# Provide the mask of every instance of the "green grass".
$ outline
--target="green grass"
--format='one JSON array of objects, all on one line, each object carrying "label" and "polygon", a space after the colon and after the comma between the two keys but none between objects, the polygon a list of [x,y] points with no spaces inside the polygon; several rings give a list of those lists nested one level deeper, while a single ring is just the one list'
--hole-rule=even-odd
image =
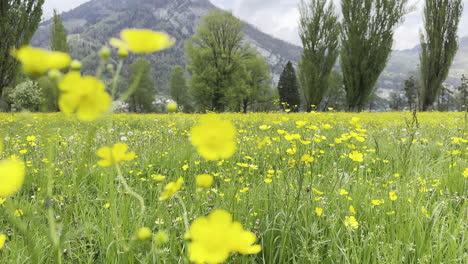
[{"label": "green grass", "polygon": [[[27,180],[20,193],[0,204],[0,233],[8,234],[7,244],[0,252],[0,263],[138,263],[188,263],[182,207],[178,200],[158,201],[162,189],[168,182],[184,176],[184,189],[178,193],[187,207],[189,222],[216,209],[227,209],[246,229],[256,233],[263,249],[259,254],[251,256],[232,255],[227,263],[465,263],[468,258],[468,231],[467,180],[463,175],[467,162],[468,139],[466,117],[463,113],[428,113],[419,115],[419,128],[408,113],[358,114],[329,113],[325,114],[239,114],[221,115],[233,122],[238,130],[238,149],[234,157],[221,163],[204,161],[190,144],[189,131],[201,115],[117,115],[92,123],[81,123],[57,114],[0,114],[0,136],[3,140],[4,152],[0,158],[16,155],[27,161]],[[117,177],[116,167],[102,168],[97,166],[96,149],[124,141],[139,156],[134,161],[120,164],[123,175],[133,190],[143,196],[147,208],[144,217],[140,218],[140,203],[126,192]],[[134,240],[135,233],[142,225],[151,228],[154,233],[164,229],[169,235],[169,242],[161,246],[152,241]],[[195,176],[204,173],[215,174],[215,183],[211,190],[198,190],[194,182]],[[295,140],[296,154],[290,155],[286,151],[294,145],[277,133],[278,128],[311,141],[307,146]],[[344,217],[353,215],[348,209],[351,204],[355,209],[359,228],[353,231],[344,226]],[[362,143],[353,138],[338,145],[334,139],[353,131],[366,139]],[[347,157],[354,149],[365,154],[364,162],[358,163]],[[349,122],[353,116],[359,116],[362,127],[360,132]],[[311,154],[316,160],[308,165],[299,161],[304,154]],[[151,178],[154,173],[168,176],[161,185]],[[12,210],[23,209],[24,216],[14,217]],[[306,126],[297,129],[295,121],[308,121]],[[373,206],[371,200],[385,200],[383,205]],[[393,201],[388,198],[392,190],[399,198]],[[323,208],[323,216],[316,215],[315,207]],[[35,135],[37,140],[29,143],[25,137]],[[454,143],[453,137],[464,138],[465,142]],[[269,184],[264,182],[269,174],[273,181]],[[339,189],[345,189],[349,195],[340,195]],[[258,129],[262,125],[272,126],[267,130]],[[313,141],[319,136],[327,137],[319,142]],[[323,129],[323,124],[330,124],[332,129]],[[306,129],[313,124],[320,130]],[[254,165],[246,168],[239,163]],[[186,171],[182,167],[186,164],[190,167]],[[290,166],[292,159],[297,165]],[[103,208],[109,202],[110,208]],[[60,240],[54,244],[54,237]]]}]

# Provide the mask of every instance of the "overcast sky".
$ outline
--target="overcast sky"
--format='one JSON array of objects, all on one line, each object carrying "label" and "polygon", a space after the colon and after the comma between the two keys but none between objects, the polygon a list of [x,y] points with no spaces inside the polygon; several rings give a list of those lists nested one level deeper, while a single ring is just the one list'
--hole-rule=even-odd
[{"label": "overcast sky", "polygon": [[[231,10],[235,15],[252,24],[263,31],[281,39],[300,45],[297,22],[299,18],[298,7],[299,0],[210,0],[216,5],[224,9]],[[422,12],[423,0],[410,0],[411,3],[416,5],[416,10],[405,17],[405,22],[398,28],[395,38],[395,49],[403,49],[412,48],[419,43],[419,32],[422,26]],[[45,15],[50,16],[54,8],[63,11],[67,11],[89,0],[45,0]],[[460,26],[460,36],[468,36],[468,0],[463,0],[465,8]],[[338,5],[341,0],[334,0]]]}]

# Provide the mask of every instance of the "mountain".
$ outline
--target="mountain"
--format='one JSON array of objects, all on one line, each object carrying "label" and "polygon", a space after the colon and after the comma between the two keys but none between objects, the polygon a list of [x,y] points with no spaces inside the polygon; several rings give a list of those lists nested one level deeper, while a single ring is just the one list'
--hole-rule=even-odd
[{"label": "mountain", "polygon": [[[99,62],[96,53],[111,37],[118,37],[121,30],[125,28],[148,28],[158,31],[166,32],[177,40],[176,45],[169,50],[149,55],[148,59],[154,66],[155,79],[159,90],[164,92],[168,91],[168,81],[172,67],[176,65],[184,65],[188,62],[185,53],[185,41],[192,37],[196,30],[200,18],[210,11],[217,8],[207,0],[92,0],[68,12],[62,13],[62,18],[69,35],[68,39],[73,57],[83,61],[85,73],[92,74],[97,67]],[[257,48],[260,54],[264,57],[271,67],[273,79],[277,80],[284,66],[288,60],[297,62],[300,58],[301,48],[270,36],[258,30],[246,22],[243,30],[246,42]],[[31,45],[47,48],[50,42],[50,26],[53,21],[49,20],[41,24],[32,41]],[[135,57],[131,56],[128,61],[132,61]]]},{"label": "mountain", "polygon": [[[379,96],[383,98],[388,99],[391,92],[402,92],[404,81],[410,77],[411,75],[418,76],[419,56],[421,49],[420,45],[410,49],[393,52],[385,70],[379,79],[376,89]],[[459,49],[455,58],[448,77],[445,83],[451,87],[454,88],[458,87],[462,82],[460,81],[462,74],[468,75],[468,36],[459,39]]]}]

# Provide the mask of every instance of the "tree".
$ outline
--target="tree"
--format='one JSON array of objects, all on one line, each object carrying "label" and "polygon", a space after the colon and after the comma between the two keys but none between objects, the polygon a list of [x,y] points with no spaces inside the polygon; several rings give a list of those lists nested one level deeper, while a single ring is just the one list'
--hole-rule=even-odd
[{"label": "tree", "polygon": [[443,82],[447,77],[455,56],[458,49],[458,27],[463,8],[461,0],[426,0],[424,11],[424,31],[421,35],[420,69],[422,90],[421,107],[423,111],[427,111],[434,103],[441,91]]},{"label": "tree", "polygon": [[461,80],[461,84],[457,89],[457,100],[459,104],[459,110],[462,111],[463,109],[467,111],[468,111],[468,78],[464,75],[462,75]]},{"label": "tree", "polygon": [[391,92],[390,94],[390,98],[389,105],[390,109],[395,111],[399,111],[403,105],[403,99],[400,94],[400,93],[395,92]]},{"label": "tree", "polygon": [[191,112],[191,107],[190,100],[189,89],[186,82],[185,73],[184,69],[180,66],[173,67],[170,79],[170,95],[173,100],[180,106],[181,106],[184,112]]},{"label": "tree", "polygon": [[300,13],[300,35],[304,49],[299,67],[299,78],[307,106],[307,112],[312,110],[311,105],[320,105],[329,88],[329,83],[330,75],[339,53],[339,45],[340,25],[332,1],[327,5],[327,0],[311,0],[308,5],[302,0],[299,7]]},{"label": "tree", "polygon": [[243,38],[242,29],[243,25],[241,21],[228,12],[220,10],[215,10],[210,12],[203,18],[202,23],[193,37],[187,43],[187,52],[189,59],[189,63],[188,68],[192,75],[191,82],[192,89],[192,94],[196,103],[201,110],[211,110],[219,112],[223,112],[228,104],[226,96],[230,88],[239,85],[239,80],[234,78],[242,68],[241,64],[242,60],[248,57],[248,52],[246,52],[246,48],[242,43]]},{"label": "tree", "polygon": [[136,89],[128,99],[127,102],[129,105],[129,109],[131,112],[144,113],[150,112],[154,109],[152,104],[155,99],[156,94],[156,90],[154,81],[152,78],[152,67],[150,63],[144,58],[139,58],[132,63],[129,68],[129,74],[127,80],[127,87],[131,87],[135,83],[139,83]]},{"label": "tree", "polygon": [[21,83],[15,87],[15,88],[12,92],[11,98],[12,96],[13,107],[17,110],[23,110],[35,112],[38,111],[41,103],[41,89],[37,83],[33,81],[29,80]]},{"label": "tree", "polygon": [[300,97],[297,78],[295,70],[291,62],[289,60],[280,76],[278,85],[278,89],[280,100],[281,105],[283,108],[287,108],[294,112],[298,112],[300,104]]},{"label": "tree", "polygon": [[414,78],[414,76],[410,76],[410,78],[405,81],[404,84],[404,92],[407,99],[407,101],[411,111],[418,105],[419,91],[419,87],[417,82]]},{"label": "tree", "polygon": [[324,109],[330,107],[336,110],[345,110],[346,108],[346,91],[344,90],[343,81],[341,74],[337,71],[333,70],[330,75],[329,85],[329,89],[325,97]]},{"label": "tree", "polygon": [[407,0],[342,0],[341,5],[343,17],[341,38],[342,42],[341,65],[349,110],[356,111],[362,111],[373,92],[375,84],[386,65],[392,50],[394,30],[401,21],[406,11]]},{"label": "tree", "polygon": [[0,97],[3,93],[3,88],[12,84],[17,76],[18,65],[17,61],[10,56],[10,52],[12,48],[18,48],[23,45],[28,44],[37,28],[42,16],[42,6],[45,0],[0,0],[0,34],[1,38],[0,45]]},{"label": "tree", "polygon": [[62,21],[61,17],[54,8],[53,22],[50,29],[51,37],[51,50],[55,51],[59,51],[68,53],[69,51],[69,46],[67,42],[67,33]]}]

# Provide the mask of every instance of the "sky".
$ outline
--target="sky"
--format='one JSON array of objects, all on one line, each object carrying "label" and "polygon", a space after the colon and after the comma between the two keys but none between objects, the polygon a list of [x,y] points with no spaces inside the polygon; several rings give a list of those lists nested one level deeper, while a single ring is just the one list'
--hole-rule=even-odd
[{"label": "sky", "polygon": [[[252,24],[264,32],[297,45],[301,45],[298,30],[298,24],[299,16],[298,5],[301,0],[211,0],[212,3],[221,8],[232,11],[234,14],[243,20]],[[396,31],[394,49],[409,49],[419,44],[419,33],[422,27],[422,12],[424,0],[409,0],[411,5],[415,6],[414,11],[405,16],[405,21],[400,25]],[[62,11],[67,11],[89,0],[46,0],[44,13],[46,17],[51,16],[53,8]],[[465,8],[459,27],[461,37],[468,35],[468,0],[463,0]],[[340,0],[333,0],[338,7]]]}]

